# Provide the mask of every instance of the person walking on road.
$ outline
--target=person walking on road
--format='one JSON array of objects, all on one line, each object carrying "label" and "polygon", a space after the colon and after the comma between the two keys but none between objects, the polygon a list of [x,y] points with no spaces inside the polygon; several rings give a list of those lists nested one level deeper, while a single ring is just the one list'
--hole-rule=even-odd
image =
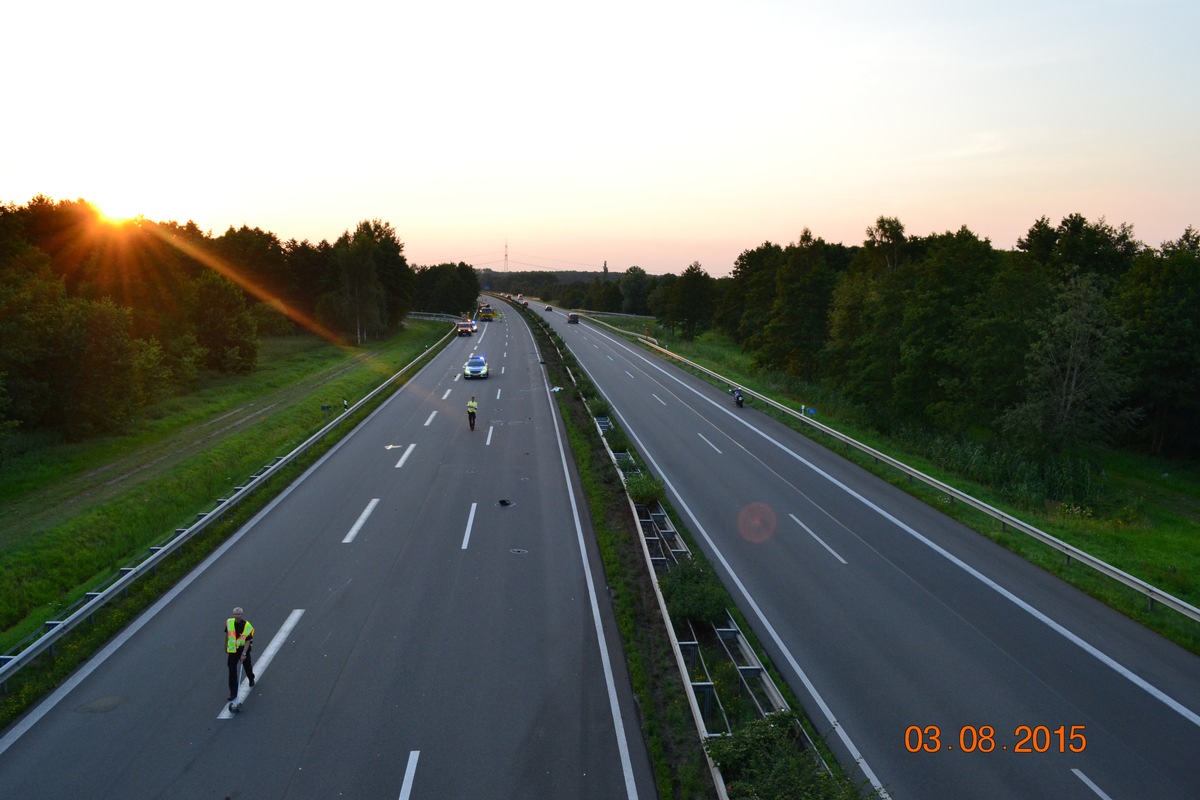
[{"label": "person walking on road", "polygon": [[467,410],[470,429],[472,432],[475,428],[476,414],[478,410],[478,404],[476,401],[474,396],[472,396],[467,405]]},{"label": "person walking on road", "polygon": [[243,608],[235,607],[232,612],[233,616],[227,619],[224,632],[224,638],[227,657],[229,700],[233,701],[238,695],[238,665],[242,665],[249,680],[249,686],[253,687],[255,682],[251,654],[254,631],[253,625],[243,618]]}]

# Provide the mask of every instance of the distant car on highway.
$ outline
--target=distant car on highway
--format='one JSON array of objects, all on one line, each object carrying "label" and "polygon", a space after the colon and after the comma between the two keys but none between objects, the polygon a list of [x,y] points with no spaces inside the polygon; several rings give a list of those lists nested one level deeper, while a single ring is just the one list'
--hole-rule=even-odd
[{"label": "distant car on highway", "polygon": [[457,336],[468,336],[472,335],[475,329],[471,321],[464,320],[457,323]]},{"label": "distant car on highway", "polygon": [[548,305],[545,307],[545,311],[549,312],[553,311],[553,310],[552,306]]},{"label": "distant car on highway", "polygon": [[575,313],[569,313],[567,316],[567,320],[568,324],[579,324],[579,315]]},{"label": "distant car on highway", "polygon": [[464,365],[464,379],[475,378],[487,379],[489,370],[484,356],[477,355],[470,357]]}]

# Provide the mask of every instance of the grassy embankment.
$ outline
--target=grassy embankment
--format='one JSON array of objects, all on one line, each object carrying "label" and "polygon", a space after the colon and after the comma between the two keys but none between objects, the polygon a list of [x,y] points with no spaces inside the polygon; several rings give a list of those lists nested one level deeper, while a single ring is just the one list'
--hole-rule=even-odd
[{"label": "grassy embankment", "polygon": [[[839,414],[839,399],[826,390],[754,371],[749,357],[726,338],[710,333],[688,343],[655,324],[650,324],[651,334],[666,348],[798,411],[802,404],[819,407],[820,421],[860,442],[888,454],[934,478],[939,479],[1189,603],[1200,607],[1200,476],[1194,467],[1111,450],[1095,457],[1102,471],[1088,506],[1046,503],[1032,505],[948,471],[928,456],[855,423],[853,413]],[[1200,654],[1200,626],[1133,591],[1019,532],[999,528],[998,522],[908,478],[780,413],[765,409],[768,413],[918,497],[1043,568],[1193,652]],[[602,316],[607,323],[639,334],[645,332],[646,320]]]},{"label": "grassy embankment", "polygon": [[[661,798],[709,798],[713,790],[686,697],[641,548],[641,534],[630,514],[625,487],[614,464],[610,461],[592,415],[607,408],[570,353],[564,355],[563,341],[534,314],[525,313],[539,341],[551,381],[567,389],[556,394],[585,492],[634,689]],[[734,781],[731,796],[773,798],[807,797],[816,800],[844,800],[869,795],[869,787],[859,787],[843,776],[828,775],[794,742],[795,728],[777,717],[763,724],[747,706],[732,736],[721,739],[713,758],[726,763],[725,779]],[[793,708],[800,707],[710,567],[711,580],[704,588],[721,610],[730,609]],[[738,679],[723,672],[712,677],[727,688],[722,695],[726,703],[740,706]],[[693,553],[701,553],[675,512],[667,505],[676,527],[688,541]],[[629,449],[618,429],[612,429],[604,437],[623,441],[618,450]],[[820,734],[809,724],[805,723],[812,737]],[[834,761],[826,749],[826,760]]]},{"label": "grassy embankment", "polygon": [[[444,323],[415,321],[400,336],[351,351],[306,336],[263,341],[259,369],[251,375],[221,378],[190,395],[173,398],[152,409],[124,435],[83,443],[33,445],[4,464],[0,482],[0,587],[0,652],[6,651],[115,571],[209,509],[254,473],[316,433],[348,400],[352,405],[405,365],[422,356],[447,332]],[[60,642],[53,657],[45,657],[10,681],[0,707],[0,725],[5,724],[64,677],[87,656],[203,558],[331,445],[336,436],[281,472],[222,521],[184,547],[151,578],[138,582],[124,600],[110,604],[91,626],[82,627]]]},{"label": "grassy embankment", "polygon": [[[354,401],[422,352],[442,334],[441,325],[418,323],[405,335],[366,350],[346,352],[316,340],[297,337],[264,342],[258,371],[250,376],[223,379],[191,395],[160,403],[123,436],[74,445],[25,442],[25,453],[5,465],[0,502],[7,512],[0,526],[0,569],[29,568],[33,576],[20,594],[7,592],[0,602],[15,619],[23,601],[30,611],[0,635],[5,650],[93,585],[202,510],[253,471],[307,438],[327,420],[321,405],[331,405],[336,415],[342,398]],[[664,797],[705,797],[712,791],[672,659],[647,583],[620,483],[576,394],[560,396],[602,551],[659,788]],[[268,485],[132,589],[95,616],[95,621],[60,641],[52,658],[47,655],[12,679],[0,703],[1,727],[49,691],[311,464],[337,435],[272,478]],[[761,753],[756,759],[778,772],[777,756]],[[847,797],[845,786],[814,796]],[[566,383],[561,365],[548,358],[561,383]]]}]

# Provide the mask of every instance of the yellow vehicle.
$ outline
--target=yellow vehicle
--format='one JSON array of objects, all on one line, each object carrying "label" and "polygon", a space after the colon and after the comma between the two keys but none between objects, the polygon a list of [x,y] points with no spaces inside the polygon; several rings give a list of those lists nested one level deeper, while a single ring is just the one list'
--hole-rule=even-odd
[{"label": "yellow vehicle", "polygon": [[491,321],[497,319],[497,311],[488,304],[483,304],[480,308],[477,317],[479,320],[486,321]]}]

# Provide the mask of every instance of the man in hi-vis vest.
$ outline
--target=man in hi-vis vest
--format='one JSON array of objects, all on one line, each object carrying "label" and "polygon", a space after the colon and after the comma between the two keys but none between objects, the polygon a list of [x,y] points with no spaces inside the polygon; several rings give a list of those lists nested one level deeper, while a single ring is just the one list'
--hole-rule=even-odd
[{"label": "man in hi-vis vest", "polygon": [[467,407],[470,430],[473,431],[475,428],[475,422],[478,409],[478,404],[473,395],[468,402]]},{"label": "man in hi-vis vest", "polygon": [[254,687],[255,678],[252,668],[251,650],[254,631],[253,625],[243,618],[243,608],[235,607],[232,612],[233,616],[227,620],[224,633],[228,672],[229,700],[233,701],[238,695],[238,664],[242,663],[249,681],[249,686]]}]

